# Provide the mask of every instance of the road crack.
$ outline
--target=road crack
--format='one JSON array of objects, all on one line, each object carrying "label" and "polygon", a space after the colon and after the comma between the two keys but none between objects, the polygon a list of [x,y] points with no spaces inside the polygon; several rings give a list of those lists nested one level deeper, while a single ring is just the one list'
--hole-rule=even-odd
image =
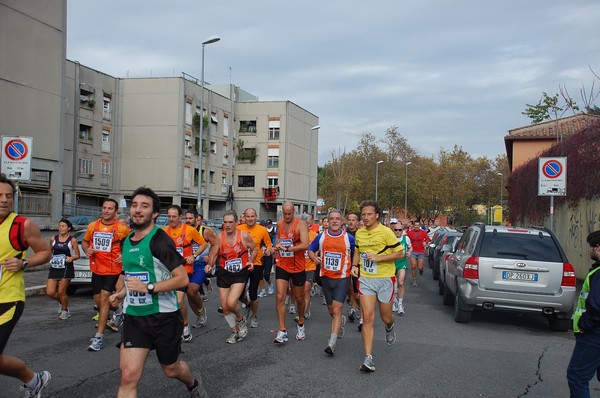
[{"label": "road crack", "polygon": [[525,392],[522,394],[518,395],[519,398],[522,397],[526,397],[529,393],[533,387],[542,382],[543,380],[541,372],[541,365],[543,357],[550,347],[551,346],[546,346],[543,350],[538,358],[537,367],[535,374],[535,375],[537,379],[533,384],[528,384],[525,388]]}]

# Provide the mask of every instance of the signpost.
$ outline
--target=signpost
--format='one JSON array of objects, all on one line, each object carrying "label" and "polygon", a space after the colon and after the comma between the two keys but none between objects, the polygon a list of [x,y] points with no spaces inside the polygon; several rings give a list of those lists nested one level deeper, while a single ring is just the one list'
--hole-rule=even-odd
[{"label": "signpost", "polygon": [[6,175],[10,179],[14,181],[16,186],[15,205],[15,211],[18,212],[19,206],[19,181],[31,181],[31,169],[32,147],[33,137],[11,136],[2,136],[1,141],[1,164],[0,171]]},{"label": "signpost", "polygon": [[554,196],[566,196],[567,159],[566,157],[539,157],[538,172],[538,196],[550,196],[550,229],[553,230]]}]

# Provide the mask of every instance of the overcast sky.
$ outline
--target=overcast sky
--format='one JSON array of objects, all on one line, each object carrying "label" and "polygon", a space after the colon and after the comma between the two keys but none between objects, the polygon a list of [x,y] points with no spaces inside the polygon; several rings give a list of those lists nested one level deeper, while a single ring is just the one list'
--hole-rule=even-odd
[{"label": "overcast sky", "polygon": [[530,124],[522,113],[527,104],[537,103],[543,91],[554,95],[564,83],[577,102],[582,84],[589,90],[594,79],[590,67],[600,74],[600,0],[514,0],[491,1],[482,0],[310,0],[296,1],[274,0],[172,0],[110,0],[98,1],[68,0],[67,55],[69,59],[116,77],[137,76],[179,76],[181,71],[199,78],[201,74],[201,42],[213,35],[221,36],[221,41],[205,47],[205,80],[209,83],[232,83],[264,100],[290,100],[320,118],[319,165],[329,162],[332,150],[354,150],[360,134],[366,132],[382,137],[387,127],[396,126],[420,155],[429,156],[458,145],[474,157],[485,156],[492,159],[505,152],[504,137],[510,129]]}]

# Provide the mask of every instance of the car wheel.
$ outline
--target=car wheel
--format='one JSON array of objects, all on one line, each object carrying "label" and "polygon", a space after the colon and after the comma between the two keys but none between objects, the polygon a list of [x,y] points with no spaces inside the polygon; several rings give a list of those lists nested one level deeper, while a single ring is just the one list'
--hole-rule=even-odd
[{"label": "car wheel", "polygon": [[472,313],[473,312],[462,309],[462,301],[460,297],[460,293],[458,291],[457,294],[454,299],[454,318],[456,322],[461,323],[469,323],[471,319],[471,315]]},{"label": "car wheel", "polygon": [[444,284],[443,287],[443,304],[446,306],[452,306],[454,302],[454,296],[446,284]]},{"label": "car wheel", "polygon": [[67,295],[73,295],[77,290],[79,286],[77,285],[69,285],[67,288]]},{"label": "car wheel", "polygon": [[549,317],[549,325],[551,329],[552,330],[558,332],[566,332],[568,331],[571,324],[571,320],[568,318],[566,319],[562,318],[558,318],[557,315],[553,315]]}]

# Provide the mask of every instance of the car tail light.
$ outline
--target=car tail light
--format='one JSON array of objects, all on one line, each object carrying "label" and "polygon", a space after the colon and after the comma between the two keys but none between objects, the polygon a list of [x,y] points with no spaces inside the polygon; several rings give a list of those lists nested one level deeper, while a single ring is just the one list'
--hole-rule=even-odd
[{"label": "car tail light", "polygon": [[464,278],[469,279],[478,279],[478,275],[479,257],[474,256],[470,256],[466,261],[463,274]]},{"label": "car tail light", "polygon": [[563,274],[561,282],[561,286],[568,286],[572,287],[576,286],[576,277],[575,273],[574,268],[570,263],[563,263]]},{"label": "car tail light", "polygon": [[448,239],[448,236],[444,236],[440,245],[442,246],[447,243]]}]

